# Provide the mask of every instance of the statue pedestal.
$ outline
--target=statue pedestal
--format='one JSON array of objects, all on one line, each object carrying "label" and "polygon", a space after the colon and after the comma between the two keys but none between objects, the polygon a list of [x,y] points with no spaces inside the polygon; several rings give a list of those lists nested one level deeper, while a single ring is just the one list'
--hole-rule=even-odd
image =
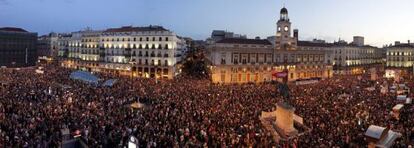
[{"label": "statue pedestal", "polygon": [[294,127],[294,119],[293,119],[295,108],[291,106],[286,103],[279,103],[277,104],[276,115],[276,124],[283,134],[287,136],[293,136],[297,134],[298,134],[298,132]]}]

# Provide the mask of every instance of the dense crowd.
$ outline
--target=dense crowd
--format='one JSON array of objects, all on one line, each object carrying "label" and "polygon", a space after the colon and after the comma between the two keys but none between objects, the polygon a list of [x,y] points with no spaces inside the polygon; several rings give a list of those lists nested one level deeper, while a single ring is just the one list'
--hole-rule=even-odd
[{"label": "dense crowd", "polygon": [[[363,135],[368,126],[372,124],[387,127],[402,134],[396,143],[395,147],[406,147],[413,144],[414,140],[413,110],[411,106],[407,107],[400,120],[396,120],[390,117],[390,110],[396,103],[395,94],[381,94],[379,90],[381,85],[386,83],[391,84],[390,80],[382,79],[375,81],[370,81],[366,75],[359,78],[352,76],[345,76],[322,81],[316,84],[298,86],[290,85],[292,103],[296,109],[296,113],[304,118],[304,124],[311,129],[309,133],[289,141],[277,143],[273,140],[271,135],[262,127],[259,118],[262,111],[271,111],[275,109],[276,103],[282,100],[274,83],[259,84],[225,85],[212,84],[207,80],[195,80],[182,77],[172,80],[161,80],[121,77],[116,77],[117,81],[113,87],[103,87],[90,85],[69,79],[70,70],[60,68],[49,65],[45,67],[45,74],[36,74],[33,69],[9,70],[0,70],[0,147],[58,147],[63,139],[61,129],[68,128],[71,134],[79,133],[86,144],[92,147],[121,147],[126,146],[130,136],[137,137],[140,147],[269,147],[310,147],[314,146],[325,147],[359,147],[367,145]],[[141,109],[131,109],[130,104],[138,101],[146,105]],[[413,89],[414,84],[412,79],[406,78],[407,85]],[[96,74],[103,79],[110,79],[111,75]],[[376,87],[374,91],[366,90],[367,87]]]}]

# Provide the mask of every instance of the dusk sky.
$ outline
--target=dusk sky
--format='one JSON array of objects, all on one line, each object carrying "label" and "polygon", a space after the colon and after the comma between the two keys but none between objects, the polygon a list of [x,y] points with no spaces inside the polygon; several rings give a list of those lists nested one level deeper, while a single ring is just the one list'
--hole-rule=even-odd
[{"label": "dusk sky", "polygon": [[89,27],[93,29],[101,29],[131,25],[137,26],[150,25],[161,25],[173,31],[182,36],[187,36],[197,39],[204,39],[210,36],[212,30],[222,29],[246,35],[250,38],[257,36],[264,38],[275,34],[276,22],[279,17],[279,12],[285,2],[293,28],[299,29],[300,40],[309,40],[314,38],[323,39],[331,42],[340,38],[350,41],[354,35],[365,36],[365,43],[377,46],[392,43],[397,40],[405,42],[410,39],[414,42],[414,9],[414,0],[287,0],[283,1],[279,0],[0,0],[0,27],[11,26],[20,27],[33,32],[37,32],[41,35],[52,31],[57,32],[68,32],[77,31]]}]

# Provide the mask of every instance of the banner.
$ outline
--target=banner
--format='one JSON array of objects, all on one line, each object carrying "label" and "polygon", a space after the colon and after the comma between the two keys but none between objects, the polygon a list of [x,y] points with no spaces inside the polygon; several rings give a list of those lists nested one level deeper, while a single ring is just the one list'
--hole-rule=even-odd
[{"label": "banner", "polygon": [[271,75],[274,77],[279,78],[283,78],[287,77],[288,73],[286,72],[276,72]]}]

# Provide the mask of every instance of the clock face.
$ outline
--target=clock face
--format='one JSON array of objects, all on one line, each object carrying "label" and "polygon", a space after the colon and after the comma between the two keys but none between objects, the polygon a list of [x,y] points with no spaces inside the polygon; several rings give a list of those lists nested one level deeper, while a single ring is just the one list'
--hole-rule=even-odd
[{"label": "clock face", "polygon": [[284,31],[289,31],[289,27],[285,26],[284,29]]},{"label": "clock face", "polygon": [[281,27],[278,27],[277,30],[280,31],[281,31]]}]

